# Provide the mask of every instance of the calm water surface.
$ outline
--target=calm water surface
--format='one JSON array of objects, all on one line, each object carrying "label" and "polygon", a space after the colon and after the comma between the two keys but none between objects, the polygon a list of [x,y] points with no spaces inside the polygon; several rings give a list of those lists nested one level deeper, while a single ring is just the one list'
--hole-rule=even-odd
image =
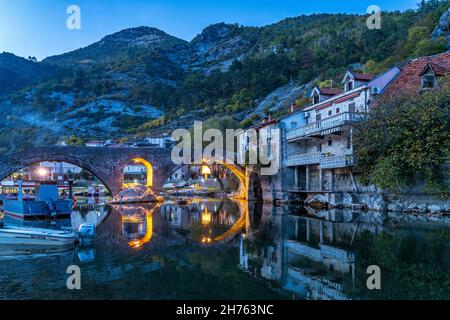
[{"label": "calm water surface", "polygon": [[[0,246],[0,299],[406,299],[450,299],[450,233],[448,227],[434,224],[401,224],[382,219],[379,215],[338,210],[318,212],[301,212],[284,207],[275,207],[236,202],[228,200],[199,200],[183,205],[169,202],[161,205],[141,205],[109,206],[90,200],[76,208],[70,220],[57,222],[56,226],[71,226],[75,228],[86,222],[98,224],[96,242],[90,246],[67,248],[17,248]],[[366,268],[371,265],[379,265],[382,271],[382,290],[368,291]],[[71,265],[78,265],[81,269],[82,291],[71,291],[66,288],[67,268]],[[25,223],[5,217],[5,223],[41,227],[49,227],[48,222],[33,221]]]}]

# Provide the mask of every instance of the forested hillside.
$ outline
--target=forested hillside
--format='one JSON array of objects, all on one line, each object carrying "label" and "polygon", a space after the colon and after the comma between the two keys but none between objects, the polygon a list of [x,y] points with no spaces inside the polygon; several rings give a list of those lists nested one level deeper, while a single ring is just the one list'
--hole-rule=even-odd
[{"label": "forested hillside", "polygon": [[[154,28],[145,27],[123,30],[87,47],[39,62],[8,56],[8,64],[0,62],[0,69],[4,76],[14,71],[14,75],[0,91],[0,110],[8,120],[3,126],[1,140],[5,151],[41,142],[51,143],[63,137],[77,136],[70,141],[80,142],[84,139],[114,137],[124,139],[154,131],[168,130],[178,126],[188,127],[194,119],[204,119],[229,115],[237,123],[243,121],[265,97],[278,88],[290,84],[297,86],[315,81],[331,81],[337,85],[344,71],[349,67],[377,74],[394,65],[401,65],[410,58],[442,52],[448,48],[446,35],[432,36],[441,16],[449,7],[449,1],[433,0],[422,2],[417,9],[404,12],[383,12],[381,30],[369,30],[366,25],[367,16],[336,14],[325,14],[295,17],[270,25],[258,28],[220,23],[207,28],[190,42],[178,39]],[[11,71],[11,60],[24,64],[30,71],[22,72],[20,66]],[[300,102],[306,91],[298,89]],[[285,110],[278,110],[276,114],[282,114]],[[5,82],[0,75],[0,85]],[[248,117],[244,124],[249,125]],[[52,70],[50,79],[48,70]]]}]

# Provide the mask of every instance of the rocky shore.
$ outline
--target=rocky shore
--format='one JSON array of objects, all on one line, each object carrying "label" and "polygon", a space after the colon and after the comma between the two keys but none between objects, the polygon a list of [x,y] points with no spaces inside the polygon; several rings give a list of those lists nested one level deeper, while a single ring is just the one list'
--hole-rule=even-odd
[{"label": "rocky shore", "polygon": [[308,206],[317,210],[341,209],[361,211],[365,212],[369,211],[383,214],[388,218],[399,220],[431,222],[444,223],[450,225],[450,201],[443,199],[422,195],[386,195],[378,193],[371,194],[367,193],[358,194],[342,192],[344,193],[323,193],[311,195],[304,201],[304,205]]}]

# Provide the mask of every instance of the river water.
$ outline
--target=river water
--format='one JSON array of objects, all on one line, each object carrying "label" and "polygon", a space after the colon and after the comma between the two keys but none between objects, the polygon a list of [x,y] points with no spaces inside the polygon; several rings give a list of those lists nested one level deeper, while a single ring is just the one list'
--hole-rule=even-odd
[{"label": "river water", "polygon": [[[68,248],[17,248],[0,246],[0,299],[340,299],[450,299],[450,231],[448,226],[426,223],[401,223],[384,219],[380,214],[336,210],[316,212],[226,200],[196,199],[187,204],[167,203],[160,205],[142,205],[108,206],[92,199],[74,209],[71,219],[59,222],[51,227],[68,226],[76,228],[82,223],[94,223],[98,226],[96,242],[91,245]],[[67,267],[75,264],[81,268],[81,290],[67,290]],[[377,265],[381,272],[381,290],[368,290],[367,285],[367,267]],[[48,222],[35,221],[24,223],[29,226],[49,227]],[[4,217],[5,223],[23,225],[23,222]]]}]

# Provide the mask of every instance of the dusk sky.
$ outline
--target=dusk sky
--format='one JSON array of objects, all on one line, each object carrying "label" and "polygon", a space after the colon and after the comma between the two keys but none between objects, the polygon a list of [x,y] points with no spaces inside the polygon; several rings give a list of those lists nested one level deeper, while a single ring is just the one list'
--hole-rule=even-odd
[{"label": "dusk sky", "polygon": [[[350,13],[365,14],[368,6],[376,4],[383,10],[405,10],[417,7],[418,0],[355,0],[351,1],[333,0],[316,1],[292,0],[159,0],[111,0],[105,1],[93,0],[0,0],[0,52],[7,51],[23,57],[34,56],[40,59],[80,48],[99,40],[106,35],[128,28],[145,25],[156,27],[170,34],[189,41],[207,26],[218,22],[237,23],[248,26],[260,26],[273,23],[288,17],[316,13]],[[65,27],[68,16],[66,10],[69,5],[78,5],[81,9],[81,30],[70,30]]]}]

